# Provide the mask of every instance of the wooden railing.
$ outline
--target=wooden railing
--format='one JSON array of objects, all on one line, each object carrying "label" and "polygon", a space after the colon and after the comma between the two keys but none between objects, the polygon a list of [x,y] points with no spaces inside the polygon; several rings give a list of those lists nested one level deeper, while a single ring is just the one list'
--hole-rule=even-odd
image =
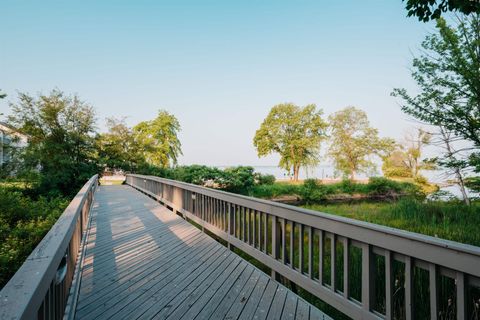
[{"label": "wooden railing", "polygon": [[480,316],[478,308],[480,301],[480,248],[427,236],[263,200],[229,193],[171,180],[151,176],[127,175],[126,183],[156,199],[215,235],[259,261],[272,270],[272,277],[283,276],[353,319],[476,319]]},{"label": "wooden railing", "polygon": [[[0,292],[0,319],[63,319],[72,282],[76,276],[78,256],[84,239],[84,231],[86,230],[89,217],[90,209],[98,182],[98,177],[96,174],[84,185],[65,210],[51,229],[29,256],[20,268]],[[71,294],[69,299],[73,300]]]}]

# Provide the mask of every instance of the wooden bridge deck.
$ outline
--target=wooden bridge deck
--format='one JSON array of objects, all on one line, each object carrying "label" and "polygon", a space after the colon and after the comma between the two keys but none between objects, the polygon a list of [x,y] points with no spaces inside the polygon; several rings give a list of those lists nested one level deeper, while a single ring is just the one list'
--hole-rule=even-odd
[{"label": "wooden bridge deck", "polygon": [[87,239],[85,257],[81,271],[82,277],[75,315],[77,319],[240,319],[329,319],[323,313],[216,241],[150,198],[128,186],[102,186],[96,191],[91,224]]}]

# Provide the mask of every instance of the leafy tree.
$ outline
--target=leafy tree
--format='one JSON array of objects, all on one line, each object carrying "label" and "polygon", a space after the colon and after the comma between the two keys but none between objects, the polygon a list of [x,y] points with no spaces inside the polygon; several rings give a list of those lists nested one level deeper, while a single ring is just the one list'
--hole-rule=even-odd
[{"label": "leafy tree", "polygon": [[431,134],[423,129],[419,129],[415,131],[407,133],[402,144],[395,150],[385,158],[382,167],[385,176],[390,177],[408,177],[416,179],[420,177],[420,170],[431,170],[435,167],[431,161],[421,159],[424,147],[431,142]]},{"label": "leafy tree", "polygon": [[294,181],[298,181],[300,167],[314,165],[319,162],[320,143],[326,138],[325,132],[327,125],[322,118],[322,110],[316,111],[316,105],[312,104],[302,107],[289,103],[277,105],[273,107],[268,115],[256,132],[253,142],[259,156],[265,156],[272,153],[277,153],[281,156],[279,166],[284,169],[289,171],[293,170]]},{"label": "leafy tree", "polygon": [[163,167],[167,167],[171,164],[176,164],[177,162],[178,156],[182,154],[180,142],[177,135],[180,130],[180,125],[175,116],[161,109],[155,119],[150,121],[145,121],[138,124],[133,128],[136,142],[141,146],[144,158],[150,164]]},{"label": "leafy tree", "polygon": [[145,161],[135,141],[135,137],[131,129],[128,127],[123,119],[107,118],[107,124],[108,132],[96,136],[96,147],[98,154],[99,165],[103,167],[122,169],[128,171],[134,171],[139,165]]},{"label": "leafy tree", "polygon": [[95,118],[93,108],[84,102],[77,96],[69,96],[58,90],[54,90],[48,95],[40,95],[36,98],[24,93],[19,93],[18,102],[11,104],[12,113],[8,118],[11,124],[15,126],[23,133],[29,136],[28,144],[22,151],[21,156],[24,169],[32,171],[39,170],[40,174],[38,192],[45,194],[57,194],[72,195],[76,193],[81,185],[92,175],[98,171],[94,159],[94,141],[93,137]]},{"label": "leafy tree", "polygon": [[444,160],[450,159],[450,166],[457,167],[463,170],[470,166],[480,173],[480,30],[480,17],[477,13],[472,15],[459,17],[455,26],[450,26],[441,18],[437,20],[437,32],[428,36],[422,43],[423,53],[413,60],[412,77],[417,83],[420,93],[414,96],[410,95],[405,89],[394,89],[391,95],[402,98],[402,110],[420,121],[440,128],[449,134],[467,141],[472,145],[468,148],[463,148],[463,159],[458,157],[459,153],[455,151],[455,157],[449,156],[448,149],[444,155]]},{"label": "leafy tree", "polygon": [[426,22],[435,19],[440,18],[441,14],[448,11],[457,11],[464,14],[480,13],[480,2],[475,0],[407,0],[406,8],[408,11],[408,16],[415,16],[421,21]]},{"label": "leafy tree", "polygon": [[388,138],[379,138],[377,129],[370,127],[369,121],[365,112],[354,107],[348,107],[329,116],[329,120],[331,139],[328,155],[333,159],[336,170],[342,172],[345,176],[349,176],[353,181],[357,172],[367,172],[375,168],[375,164],[370,157],[374,155],[383,156],[393,150],[395,144],[393,140]]}]

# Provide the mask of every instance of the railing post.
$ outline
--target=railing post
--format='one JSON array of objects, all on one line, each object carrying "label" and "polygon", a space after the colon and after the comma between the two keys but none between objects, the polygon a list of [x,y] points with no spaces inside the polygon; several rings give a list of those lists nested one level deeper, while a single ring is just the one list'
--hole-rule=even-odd
[{"label": "railing post", "polygon": [[[280,232],[277,220],[279,219],[276,216],[272,215],[272,255],[275,260],[277,260],[279,256],[280,250],[279,246],[280,242]],[[277,272],[272,269],[271,276],[273,280],[278,280],[279,276]]]},{"label": "railing post", "polygon": [[466,277],[464,273],[460,272],[457,271],[456,276],[455,282],[456,286],[456,302],[457,316],[457,320],[462,320],[467,319],[466,314]]},{"label": "railing post", "polygon": [[374,283],[373,260],[373,255],[371,245],[364,243],[362,247],[362,303],[364,310],[370,311],[374,303]]},{"label": "railing post", "polygon": [[[227,205],[227,210],[228,224],[227,229],[228,227],[228,235],[231,236],[234,234],[234,213],[232,209],[232,206],[229,202]],[[232,250],[233,249],[231,244],[229,241],[227,245],[228,247],[228,249]]]},{"label": "railing post", "polygon": [[405,285],[404,283],[405,289],[405,311],[406,319],[409,320],[414,318],[413,297],[413,263],[414,263],[412,258],[406,255],[405,260]]}]

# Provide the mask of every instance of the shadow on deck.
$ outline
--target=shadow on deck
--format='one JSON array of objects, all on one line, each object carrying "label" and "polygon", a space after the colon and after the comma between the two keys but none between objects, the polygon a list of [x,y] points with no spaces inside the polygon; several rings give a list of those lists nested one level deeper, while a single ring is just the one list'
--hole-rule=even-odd
[{"label": "shadow on deck", "polygon": [[76,319],[252,319],[329,319],[323,313],[216,241],[150,198],[128,186],[102,186],[96,191],[91,224],[87,240],[85,259],[81,270],[82,278],[75,315]]}]

